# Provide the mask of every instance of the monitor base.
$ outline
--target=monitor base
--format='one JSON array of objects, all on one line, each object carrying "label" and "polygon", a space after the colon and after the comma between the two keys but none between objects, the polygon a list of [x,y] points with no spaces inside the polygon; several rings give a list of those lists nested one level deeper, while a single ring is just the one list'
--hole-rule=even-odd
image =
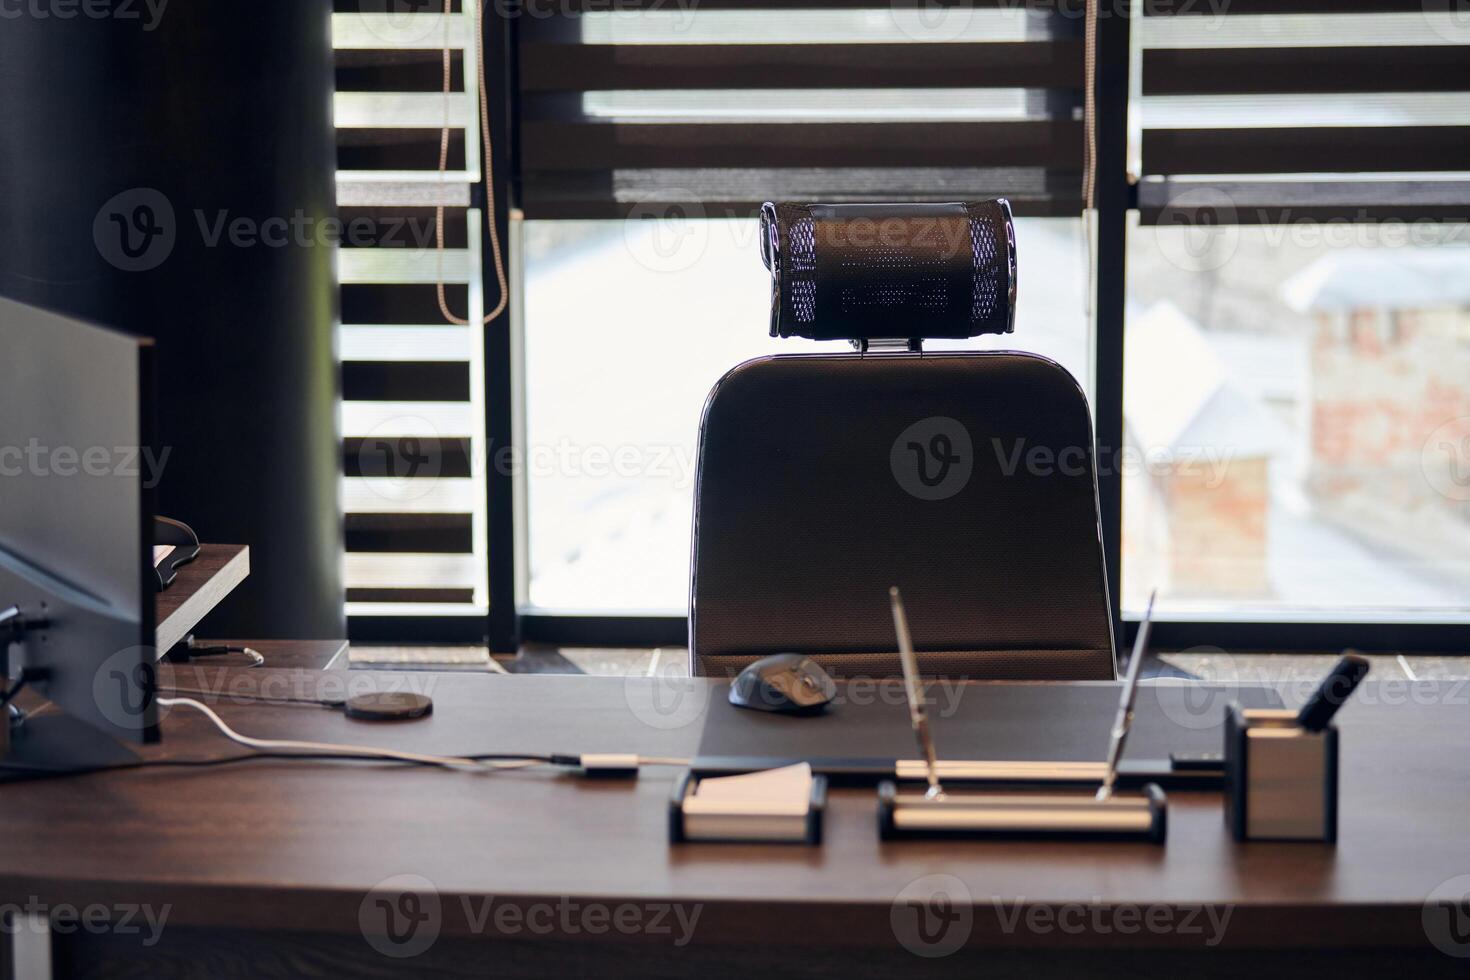
[{"label": "monitor base", "polygon": [[31,778],[51,773],[98,769],[133,763],[139,758],[136,752],[90,725],[53,709],[49,713],[27,717],[18,725],[10,724],[8,719],[0,719],[0,724],[9,724],[9,741],[0,763],[0,782]]}]

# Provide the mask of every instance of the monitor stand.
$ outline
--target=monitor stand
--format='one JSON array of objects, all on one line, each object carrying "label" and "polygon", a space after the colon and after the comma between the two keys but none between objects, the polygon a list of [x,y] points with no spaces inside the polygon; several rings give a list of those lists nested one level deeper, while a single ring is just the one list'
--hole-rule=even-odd
[{"label": "monitor stand", "polygon": [[86,723],[48,706],[38,714],[26,716],[18,725],[9,717],[0,721],[10,726],[8,747],[0,759],[0,782],[26,779],[49,773],[106,768],[134,763],[140,758],[135,751]]}]

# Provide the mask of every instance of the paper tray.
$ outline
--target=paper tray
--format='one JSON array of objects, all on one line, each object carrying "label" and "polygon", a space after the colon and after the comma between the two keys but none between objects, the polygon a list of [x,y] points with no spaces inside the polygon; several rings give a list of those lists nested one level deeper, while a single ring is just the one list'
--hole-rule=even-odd
[{"label": "paper tray", "polygon": [[810,798],[805,810],[769,806],[728,804],[724,806],[703,804],[694,795],[699,779],[687,770],[677,780],[671,795],[669,813],[669,835],[671,843],[702,842],[787,843],[817,845],[821,843],[828,780],[822,775],[813,775]]}]

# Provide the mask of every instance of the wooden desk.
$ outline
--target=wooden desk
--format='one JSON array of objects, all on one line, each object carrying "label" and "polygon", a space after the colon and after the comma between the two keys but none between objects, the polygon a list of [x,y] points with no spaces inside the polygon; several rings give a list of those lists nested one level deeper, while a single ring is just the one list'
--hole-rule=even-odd
[{"label": "wooden desk", "polygon": [[[656,975],[889,977],[909,972],[963,977],[1154,976],[1465,976],[1465,965],[1431,946],[1423,922],[1425,897],[1470,866],[1470,684],[1369,684],[1342,713],[1342,813],[1339,845],[1236,844],[1229,839],[1216,793],[1172,793],[1168,846],[1147,844],[877,841],[872,790],[834,789],[822,847],[667,844],[665,814],[673,770],[647,768],[637,781],[590,781],[549,769],[477,774],[363,764],[256,761],[215,768],[159,768],[0,786],[0,902],[169,910],[161,939],[84,930],[56,938],[58,971],[90,976],[277,976],[412,973],[434,976]],[[320,672],[183,667],[174,671],[181,684],[293,694],[341,693],[346,685],[417,686],[436,700],[431,718],[392,726],[360,723],[320,708],[221,703],[220,714],[246,734],[340,741],[443,753],[620,751],[679,756],[694,754],[712,681],[537,675]],[[150,756],[197,759],[238,754],[197,713],[174,707]],[[938,887],[954,896],[949,919],[929,918],[933,935],[964,940],[952,954],[923,961],[896,938],[917,936],[908,898]],[[418,955],[400,960],[378,952],[388,907],[417,915],[422,932],[405,927],[409,945],[433,938]],[[697,917],[687,943],[677,916]]]}]

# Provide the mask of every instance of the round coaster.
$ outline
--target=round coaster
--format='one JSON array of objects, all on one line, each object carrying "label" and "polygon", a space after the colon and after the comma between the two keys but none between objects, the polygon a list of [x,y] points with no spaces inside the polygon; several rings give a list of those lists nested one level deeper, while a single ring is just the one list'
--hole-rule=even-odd
[{"label": "round coaster", "polygon": [[432,701],[428,696],[412,693],[391,692],[358,695],[348,699],[343,706],[347,717],[363,720],[381,721],[415,719],[432,713]]}]

